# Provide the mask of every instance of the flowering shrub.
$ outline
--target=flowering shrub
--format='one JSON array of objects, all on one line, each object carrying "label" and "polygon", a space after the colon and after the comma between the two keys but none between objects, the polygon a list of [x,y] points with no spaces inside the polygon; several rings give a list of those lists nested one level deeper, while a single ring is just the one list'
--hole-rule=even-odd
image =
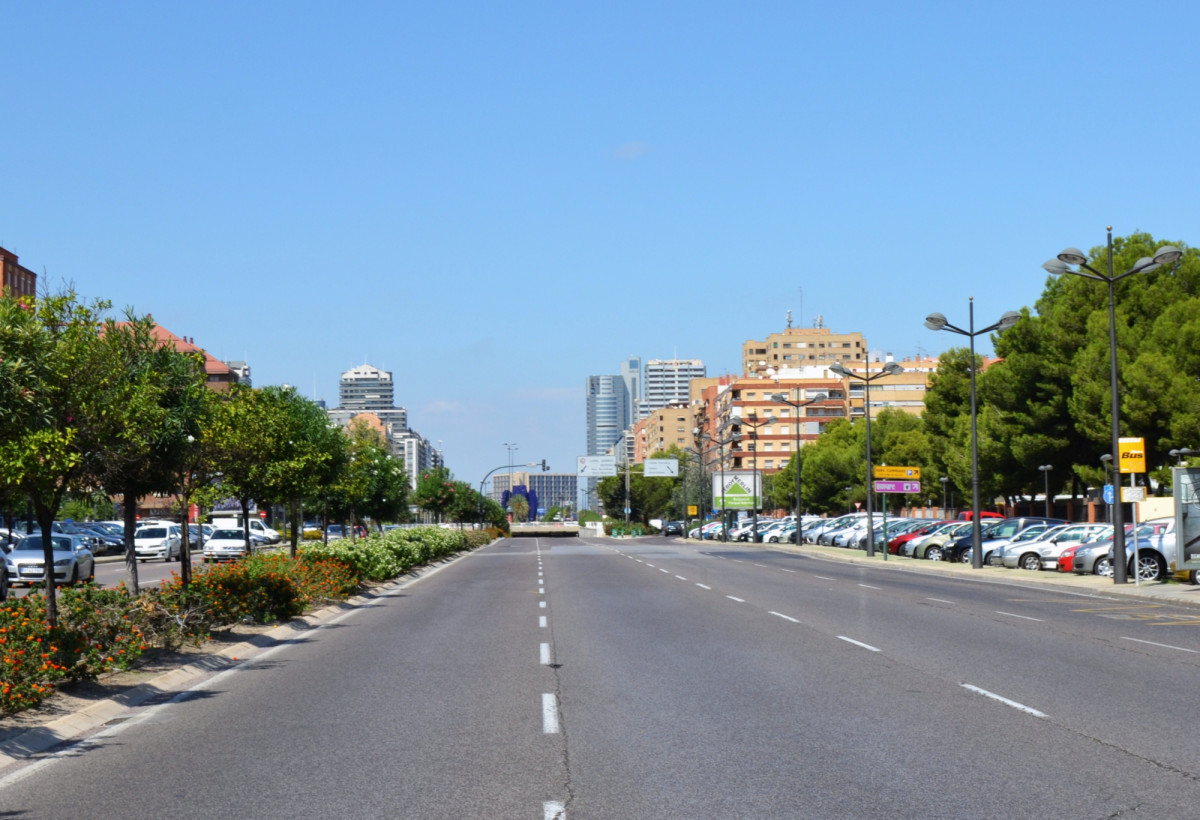
[{"label": "flowering shrub", "polygon": [[11,598],[0,606],[0,712],[9,713],[35,706],[51,694],[60,681],[94,679],[103,672],[128,668],[146,648],[143,635],[128,613],[128,597],[120,590],[104,590],[88,584],[78,588],[62,588],[58,597],[59,625],[52,628],[45,623],[45,598],[35,591],[23,598]]}]

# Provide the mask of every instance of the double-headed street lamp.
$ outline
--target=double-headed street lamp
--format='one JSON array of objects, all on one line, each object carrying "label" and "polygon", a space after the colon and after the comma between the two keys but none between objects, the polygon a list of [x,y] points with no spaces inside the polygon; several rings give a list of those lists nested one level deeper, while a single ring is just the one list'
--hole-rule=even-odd
[{"label": "double-headed street lamp", "polygon": [[1039,465],[1038,470],[1044,474],[1045,515],[1047,518],[1051,518],[1051,505],[1048,480],[1049,474],[1053,469],[1053,465]]},{"label": "double-headed street lamp", "polygon": [[[1159,248],[1153,257],[1143,257],[1129,270],[1118,275],[1113,272],[1113,255],[1112,227],[1107,226],[1107,275],[1088,265],[1087,257],[1078,248],[1068,248],[1042,265],[1044,269],[1054,275],[1069,274],[1104,282],[1108,288],[1109,333],[1110,349],[1111,431],[1111,453],[1115,456],[1120,450],[1120,413],[1115,306],[1115,283],[1135,273],[1148,272],[1180,259],[1184,252],[1170,245]],[[1115,584],[1127,584],[1127,576],[1123,512],[1119,497],[1115,497],[1113,507],[1113,579]],[[1114,493],[1118,490],[1114,479]]]},{"label": "double-headed street lamp", "polygon": [[1168,454],[1172,457],[1177,459],[1177,466],[1184,466],[1188,457],[1193,455],[1200,454],[1200,452],[1189,448],[1180,448],[1176,449],[1171,449]]},{"label": "double-headed street lamp", "polygon": [[[752,532],[751,539],[754,543],[759,541],[758,528],[758,508],[761,503],[762,493],[762,484],[758,477],[757,462],[757,431],[760,426],[777,423],[777,418],[769,415],[765,418],[759,419],[753,410],[748,416],[731,416],[721,428],[748,426],[752,429],[751,438],[754,443],[754,453],[752,465],[751,495],[753,504],[752,515]],[[722,497],[724,500],[724,483],[722,489]],[[758,495],[753,495],[757,489]],[[736,434],[740,437],[740,433]]]},{"label": "double-headed street lamp", "polygon": [[887,362],[879,373],[873,376],[856,374],[839,363],[830,364],[829,370],[847,379],[857,379],[864,382],[865,392],[864,414],[866,419],[866,470],[867,544],[866,549],[868,557],[874,557],[873,514],[873,474],[871,440],[870,383],[885,377],[902,373],[903,369],[897,362]]},{"label": "double-headed street lamp", "polygon": [[970,368],[971,459],[972,475],[972,567],[976,569],[982,568],[981,510],[979,488],[976,379],[977,364],[974,342],[976,336],[995,331],[1001,332],[1010,328],[1020,319],[1020,313],[1013,311],[1005,312],[999,321],[987,327],[977,330],[974,327],[973,297],[969,297],[969,325],[967,330],[951,324],[942,313],[931,313],[924,322],[926,327],[934,331],[947,330],[969,338]]},{"label": "double-headed street lamp", "polygon": [[772,402],[786,404],[795,410],[794,425],[794,453],[793,457],[795,461],[795,508],[794,513],[797,530],[799,530],[801,515],[801,485],[799,453],[800,449],[800,410],[804,407],[827,400],[828,396],[823,392],[815,394],[809,399],[805,401],[800,401],[800,388],[796,387],[797,399],[794,403],[781,393],[772,394],[771,398]]}]

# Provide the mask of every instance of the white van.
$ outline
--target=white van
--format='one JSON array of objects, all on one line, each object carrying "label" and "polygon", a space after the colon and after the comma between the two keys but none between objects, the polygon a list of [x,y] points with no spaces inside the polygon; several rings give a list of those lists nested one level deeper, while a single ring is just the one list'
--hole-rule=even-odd
[{"label": "white van", "polygon": [[[251,535],[256,535],[262,538],[269,544],[278,544],[282,539],[280,534],[273,529],[268,527],[258,518],[251,518],[249,522],[249,531]],[[242,530],[242,524],[239,516],[230,516],[226,517],[213,517],[212,524],[216,529],[233,529]]]}]

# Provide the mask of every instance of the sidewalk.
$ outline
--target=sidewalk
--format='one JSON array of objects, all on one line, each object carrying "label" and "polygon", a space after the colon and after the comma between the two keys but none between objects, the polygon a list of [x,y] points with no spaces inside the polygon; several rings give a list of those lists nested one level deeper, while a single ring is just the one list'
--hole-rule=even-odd
[{"label": "sidewalk", "polygon": [[[977,570],[966,564],[913,559],[908,557],[891,555],[885,560],[881,552],[870,558],[862,551],[830,546],[779,544],[752,544],[744,542],[729,542],[733,545],[799,554],[826,560],[869,565],[883,569],[960,577],[966,580],[1059,587],[1079,592],[1128,597],[1165,604],[1200,607],[1200,586],[1172,581],[1134,584],[1132,577],[1125,585],[1116,585],[1111,578],[1054,571],[1031,571],[988,566]],[[710,547],[720,546],[723,542],[686,539],[686,543]]]}]

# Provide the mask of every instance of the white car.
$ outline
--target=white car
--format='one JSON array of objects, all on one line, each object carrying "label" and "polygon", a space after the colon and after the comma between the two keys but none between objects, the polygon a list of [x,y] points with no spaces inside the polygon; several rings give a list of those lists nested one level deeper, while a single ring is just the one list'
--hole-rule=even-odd
[{"label": "white car", "polygon": [[[53,548],[53,570],[56,584],[74,584],[80,581],[91,581],[94,577],[94,558],[84,539],[73,535],[53,533],[51,537]],[[16,544],[11,552],[4,556],[5,569],[9,585],[30,585],[45,580],[45,562],[41,536],[24,539]]]},{"label": "white car", "polygon": [[[231,528],[218,528],[209,535],[203,546],[203,558],[205,562],[240,559],[247,554],[244,531],[240,527],[235,529]],[[258,536],[250,535],[251,549],[259,548],[266,543]]]},{"label": "white car", "polygon": [[136,559],[140,562],[158,558],[166,562],[181,559],[181,537],[179,525],[162,522],[141,525],[134,533],[134,551]]}]

